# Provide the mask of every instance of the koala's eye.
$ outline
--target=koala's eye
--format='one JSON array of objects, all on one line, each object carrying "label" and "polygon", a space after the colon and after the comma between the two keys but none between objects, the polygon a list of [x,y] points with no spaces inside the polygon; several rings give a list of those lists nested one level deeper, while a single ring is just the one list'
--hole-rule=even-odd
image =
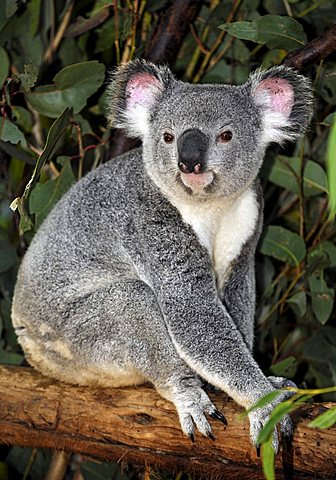
[{"label": "koala's eye", "polygon": [[221,133],[218,138],[219,143],[227,143],[231,140],[233,135],[231,131],[229,130],[228,130]]},{"label": "koala's eye", "polygon": [[172,143],[174,140],[174,135],[167,132],[165,132],[163,136],[164,142],[168,144]]}]

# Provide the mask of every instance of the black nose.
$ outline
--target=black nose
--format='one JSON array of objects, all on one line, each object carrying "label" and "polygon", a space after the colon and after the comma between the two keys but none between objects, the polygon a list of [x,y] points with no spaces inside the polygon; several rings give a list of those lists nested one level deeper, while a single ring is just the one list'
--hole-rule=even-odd
[{"label": "black nose", "polygon": [[208,147],[208,137],[198,129],[189,129],[180,136],[177,141],[177,145],[179,160],[178,166],[181,172],[186,173],[201,173],[205,170],[206,154]]}]

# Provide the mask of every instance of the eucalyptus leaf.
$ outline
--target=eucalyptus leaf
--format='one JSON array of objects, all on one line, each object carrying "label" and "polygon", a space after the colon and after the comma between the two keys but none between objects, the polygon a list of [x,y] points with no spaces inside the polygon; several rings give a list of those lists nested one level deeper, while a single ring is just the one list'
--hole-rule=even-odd
[{"label": "eucalyptus leaf", "polygon": [[40,21],[41,7],[41,1],[43,0],[30,0],[27,6],[30,13],[31,20],[30,22],[30,26],[31,36],[35,36],[38,30],[39,25]]},{"label": "eucalyptus leaf", "polygon": [[9,72],[9,70],[10,64],[8,55],[5,49],[1,47],[0,48],[0,89],[6,80]]},{"label": "eucalyptus leaf", "polygon": [[271,49],[278,48],[284,49],[290,51],[305,45],[307,39],[302,26],[298,21],[290,17],[278,15],[263,15],[250,22],[246,21],[227,23],[218,27],[226,31],[231,35],[240,39],[252,41],[266,46]]},{"label": "eucalyptus leaf", "polygon": [[306,252],[305,242],[299,235],[283,227],[277,226],[268,226],[265,231],[260,247],[260,252],[265,255],[271,256],[281,261],[286,262],[293,266],[298,266],[305,256]]},{"label": "eucalyptus leaf", "polygon": [[105,67],[100,63],[96,61],[89,61],[68,66],[62,69],[54,78],[54,85],[49,85],[35,88],[33,92],[26,94],[26,98],[33,108],[44,115],[53,118],[59,116],[66,107],[73,108],[74,113],[79,113],[86,104],[89,97],[98,90],[104,81]]},{"label": "eucalyptus leaf", "polygon": [[27,143],[24,135],[16,125],[6,118],[3,120],[0,116],[0,125],[2,124],[2,130],[0,126],[0,139],[5,142],[9,142],[13,144],[16,144],[21,143],[22,146],[26,147]]},{"label": "eucalyptus leaf", "polygon": [[33,188],[29,197],[29,210],[31,214],[35,214],[35,226],[38,228],[54,206],[72,185],[75,181],[75,177],[71,168],[69,159],[62,168],[60,174],[56,179],[48,180],[45,184],[37,183]]},{"label": "eucalyptus leaf", "polygon": [[36,182],[41,169],[47,160],[50,159],[55,152],[64,134],[66,129],[69,125],[71,111],[67,108],[58,119],[54,122],[49,131],[44,149],[37,161],[32,175],[26,186],[22,196],[17,198],[12,202],[11,207],[12,211],[18,209],[20,214],[20,233],[21,235],[33,228],[32,223],[26,210],[26,202],[33,186]]},{"label": "eucalyptus leaf", "polygon": [[295,404],[290,400],[285,400],[287,401],[282,402],[275,407],[272,411],[267,422],[259,434],[257,440],[258,444],[262,443],[266,441],[272,437],[275,428],[277,423],[287,414],[295,408]]},{"label": "eucalyptus leaf", "polygon": [[313,311],[317,318],[320,323],[324,325],[328,320],[332,312],[334,303],[335,291],[333,288],[328,287],[325,280],[324,280],[322,272],[318,275],[311,276],[308,280],[311,294],[311,298]]},{"label": "eucalyptus leaf", "polygon": [[94,15],[89,18],[85,18],[79,15],[74,23],[73,23],[67,28],[64,37],[73,37],[81,35],[86,32],[96,27],[105,21],[109,16],[109,12],[108,8],[101,8],[101,9],[94,14]]},{"label": "eucalyptus leaf", "polygon": [[316,428],[325,429],[333,427],[336,423],[336,407],[333,407],[324,412],[317,417],[308,424],[308,427],[312,428]]},{"label": "eucalyptus leaf", "polygon": [[[282,155],[278,155],[273,159],[271,164],[265,166],[263,171],[269,181],[286,189],[294,193],[299,194],[300,192],[300,184],[299,182],[301,166],[301,159],[298,157],[287,157]],[[303,178],[304,196],[308,197],[328,192],[327,179],[325,172],[321,166],[315,162],[308,160],[305,165],[303,173]]]},{"label": "eucalyptus leaf", "polygon": [[261,451],[262,463],[263,472],[265,476],[266,480],[275,480],[275,453],[273,449],[272,442],[272,437],[270,437],[267,441],[263,443]]},{"label": "eucalyptus leaf", "polygon": [[297,360],[294,356],[290,356],[277,363],[272,365],[271,368],[272,373],[277,376],[282,376],[288,378],[293,378],[295,375],[297,370],[298,364]]},{"label": "eucalyptus leaf", "polygon": [[331,128],[328,139],[327,150],[327,157],[326,161],[327,167],[327,172],[329,191],[329,208],[330,218],[335,218],[336,214],[336,119],[334,119],[334,122]]}]

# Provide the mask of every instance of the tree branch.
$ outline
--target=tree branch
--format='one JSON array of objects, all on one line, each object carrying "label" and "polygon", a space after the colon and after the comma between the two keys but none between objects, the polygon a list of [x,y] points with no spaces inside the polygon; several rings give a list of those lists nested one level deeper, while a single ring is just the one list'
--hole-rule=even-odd
[{"label": "tree branch", "polygon": [[304,47],[299,50],[288,55],[284,61],[283,64],[294,68],[298,70],[302,70],[307,67],[311,65],[319,62],[335,51],[336,51],[336,25],[334,25],[323,35],[307,43]]},{"label": "tree branch", "polygon": [[[134,388],[97,389],[71,386],[54,381],[29,368],[0,366],[0,443],[68,451],[112,462],[125,461],[134,464],[158,466],[170,471],[175,470],[227,479],[248,478],[262,478],[261,463],[249,441],[249,428],[247,419],[240,420],[241,408],[221,393],[211,394],[212,399],[228,420],[227,428],[218,422],[212,422],[215,442],[196,434],[194,445],[181,431],[176,413],[172,404],[160,397],[154,389],[145,386]],[[299,408],[293,415],[295,429],[292,445],[278,454],[276,466],[280,479],[284,470],[290,475],[300,471],[300,479],[308,478],[308,474],[314,474],[314,478],[326,480],[334,475],[336,470],[336,426],[326,431],[307,428],[308,422],[333,404],[307,404]]]}]

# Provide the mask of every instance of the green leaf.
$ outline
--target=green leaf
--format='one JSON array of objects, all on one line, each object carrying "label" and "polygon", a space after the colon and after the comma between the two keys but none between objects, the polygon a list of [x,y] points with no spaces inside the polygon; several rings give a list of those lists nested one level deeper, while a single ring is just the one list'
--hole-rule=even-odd
[{"label": "green leaf", "polygon": [[56,179],[48,180],[45,184],[37,183],[31,192],[29,199],[29,209],[31,214],[35,214],[35,224],[37,229],[46,217],[53,207],[75,182],[75,178],[70,165],[70,161],[68,160],[63,167],[59,175]]},{"label": "green leaf", "polygon": [[256,27],[254,22],[242,21],[227,23],[223,24],[217,27],[227,32],[232,36],[244,40],[249,40],[254,42],[259,43],[257,39],[257,32]]},{"label": "green leaf", "polygon": [[[278,155],[271,164],[270,168],[266,165],[264,170],[269,181],[297,194],[300,194],[300,187],[299,183],[301,164],[301,159],[298,157],[289,157]],[[304,168],[303,176],[304,194],[306,197],[313,196],[323,193],[328,193],[327,178],[323,168],[318,164],[310,160],[308,160]]]},{"label": "green leaf", "polygon": [[335,425],[336,423],[336,407],[333,407],[324,412],[313,420],[308,424],[308,427],[315,428],[326,429],[331,427]]},{"label": "green leaf", "polygon": [[296,404],[290,400],[287,400],[275,406],[270,415],[269,419],[259,434],[257,441],[258,444],[262,443],[266,441],[270,438],[272,438],[273,433],[277,423],[287,414],[294,409]]},{"label": "green leaf", "polygon": [[297,234],[279,226],[270,226],[266,228],[260,247],[260,252],[265,255],[271,256],[281,261],[286,262],[293,266],[298,266],[301,260],[305,257],[306,249],[304,240]]},{"label": "green leaf", "polygon": [[313,311],[317,318],[319,322],[323,325],[327,322],[332,312],[333,308],[335,292],[333,288],[329,288],[324,280],[322,270],[319,274],[311,276],[308,280],[311,294],[311,298]]},{"label": "green leaf", "polygon": [[290,356],[277,363],[272,365],[271,368],[272,373],[277,376],[283,376],[287,378],[293,378],[295,375],[297,370],[298,364],[298,363],[295,357],[291,356]]},{"label": "green leaf", "polygon": [[105,67],[97,61],[90,61],[72,65],[64,68],[54,77],[54,84],[36,88],[32,93],[26,94],[27,99],[33,108],[44,115],[54,118],[58,116],[67,107],[72,107],[75,113],[80,112],[86,104],[88,98],[97,91],[102,84],[104,80]]},{"label": "green leaf", "polygon": [[336,119],[335,119],[330,131],[328,139],[327,148],[327,154],[326,165],[329,190],[329,214],[331,219],[335,218],[336,212]]},{"label": "green leaf", "polygon": [[78,16],[75,22],[68,27],[65,32],[65,37],[73,37],[81,35],[86,32],[96,27],[105,21],[109,16],[109,12],[108,8],[102,8],[89,18],[85,18],[81,16]]},{"label": "green leaf", "polygon": [[2,126],[2,128],[0,131],[0,138],[1,140],[6,142],[7,141],[13,144],[17,144],[20,142],[22,146],[26,147],[27,143],[24,135],[16,125],[6,118],[3,122],[3,117],[0,117],[0,121]]},{"label": "green leaf", "polygon": [[10,63],[6,50],[4,48],[0,47],[0,89],[6,80],[9,72]]},{"label": "green leaf", "polygon": [[243,413],[244,417],[245,416],[251,412],[259,408],[263,408],[264,407],[270,403],[279,396],[282,392],[279,390],[275,390],[265,395],[252,406]]},{"label": "green leaf", "polygon": [[240,39],[252,41],[266,46],[271,49],[278,48],[284,49],[290,51],[305,45],[307,39],[302,26],[299,22],[290,17],[278,15],[265,15],[257,18],[251,22],[243,21],[228,23],[218,26],[222,29],[226,31],[231,35]]},{"label": "green leaf", "polygon": [[336,246],[330,241],[323,241],[325,242],[321,242],[318,246],[318,248],[327,253],[329,259],[330,265],[330,267],[336,268]]},{"label": "green leaf", "polygon": [[21,217],[20,224],[20,233],[21,235],[32,228],[32,223],[26,210],[26,202],[33,186],[36,182],[41,169],[47,160],[52,157],[58,147],[59,143],[63,136],[68,125],[69,127],[71,111],[67,108],[58,119],[54,122],[49,131],[48,134],[45,147],[37,161],[31,178],[25,188],[23,195],[15,199],[10,206],[12,210],[18,209]]},{"label": "green leaf", "polygon": [[17,0],[6,0],[6,14],[7,18],[11,17],[17,11],[18,7],[18,5]]},{"label": "green leaf", "polygon": [[258,43],[266,44],[269,49],[280,48],[290,51],[305,45],[307,39],[302,26],[299,22],[290,17],[278,15],[264,15],[254,21],[256,25]]},{"label": "green leaf", "polygon": [[272,437],[270,437],[267,441],[263,443],[261,450],[262,466],[264,475],[265,475],[266,480],[275,480],[275,453],[273,449],[272,442]]},{"label": "green leaf", "polygon": [[39,73],[37,68],[34,64],[30,62],[30,63],[24,65],[24,73],[18,75],[21,81],[22,85],[22,86],[26,92],[29,92],[30,90],[35,84],[37,80],[38,76]]},{"label": "green leaf", "polygon": [[39,25],[40,21],[41,5],[41,0],[30,0],[27,6],[30,13],[31,20],[30,21],[30,31],[32,36],[35,36],[38,30]]},{"label": "green leaf", "polygon": [[[297,318],[301,318],[306,314],[307,308],[307,302],[306,293],[302,291],[300,291],[291,296],[287,301],[294,313]],[[293,357],[288,357],[291,358],[295,358]],[[281,375],[280,372],[279,375]],[[287,375],[282,375],[285,376]]]},{"label": "green leaf", "polygon": [[13,117],[17,125],[27,132],[31,131],[33,125],[33,121],[32,114],[26,109],[20,106],[14,106],[13,105],[12,110]]}]

